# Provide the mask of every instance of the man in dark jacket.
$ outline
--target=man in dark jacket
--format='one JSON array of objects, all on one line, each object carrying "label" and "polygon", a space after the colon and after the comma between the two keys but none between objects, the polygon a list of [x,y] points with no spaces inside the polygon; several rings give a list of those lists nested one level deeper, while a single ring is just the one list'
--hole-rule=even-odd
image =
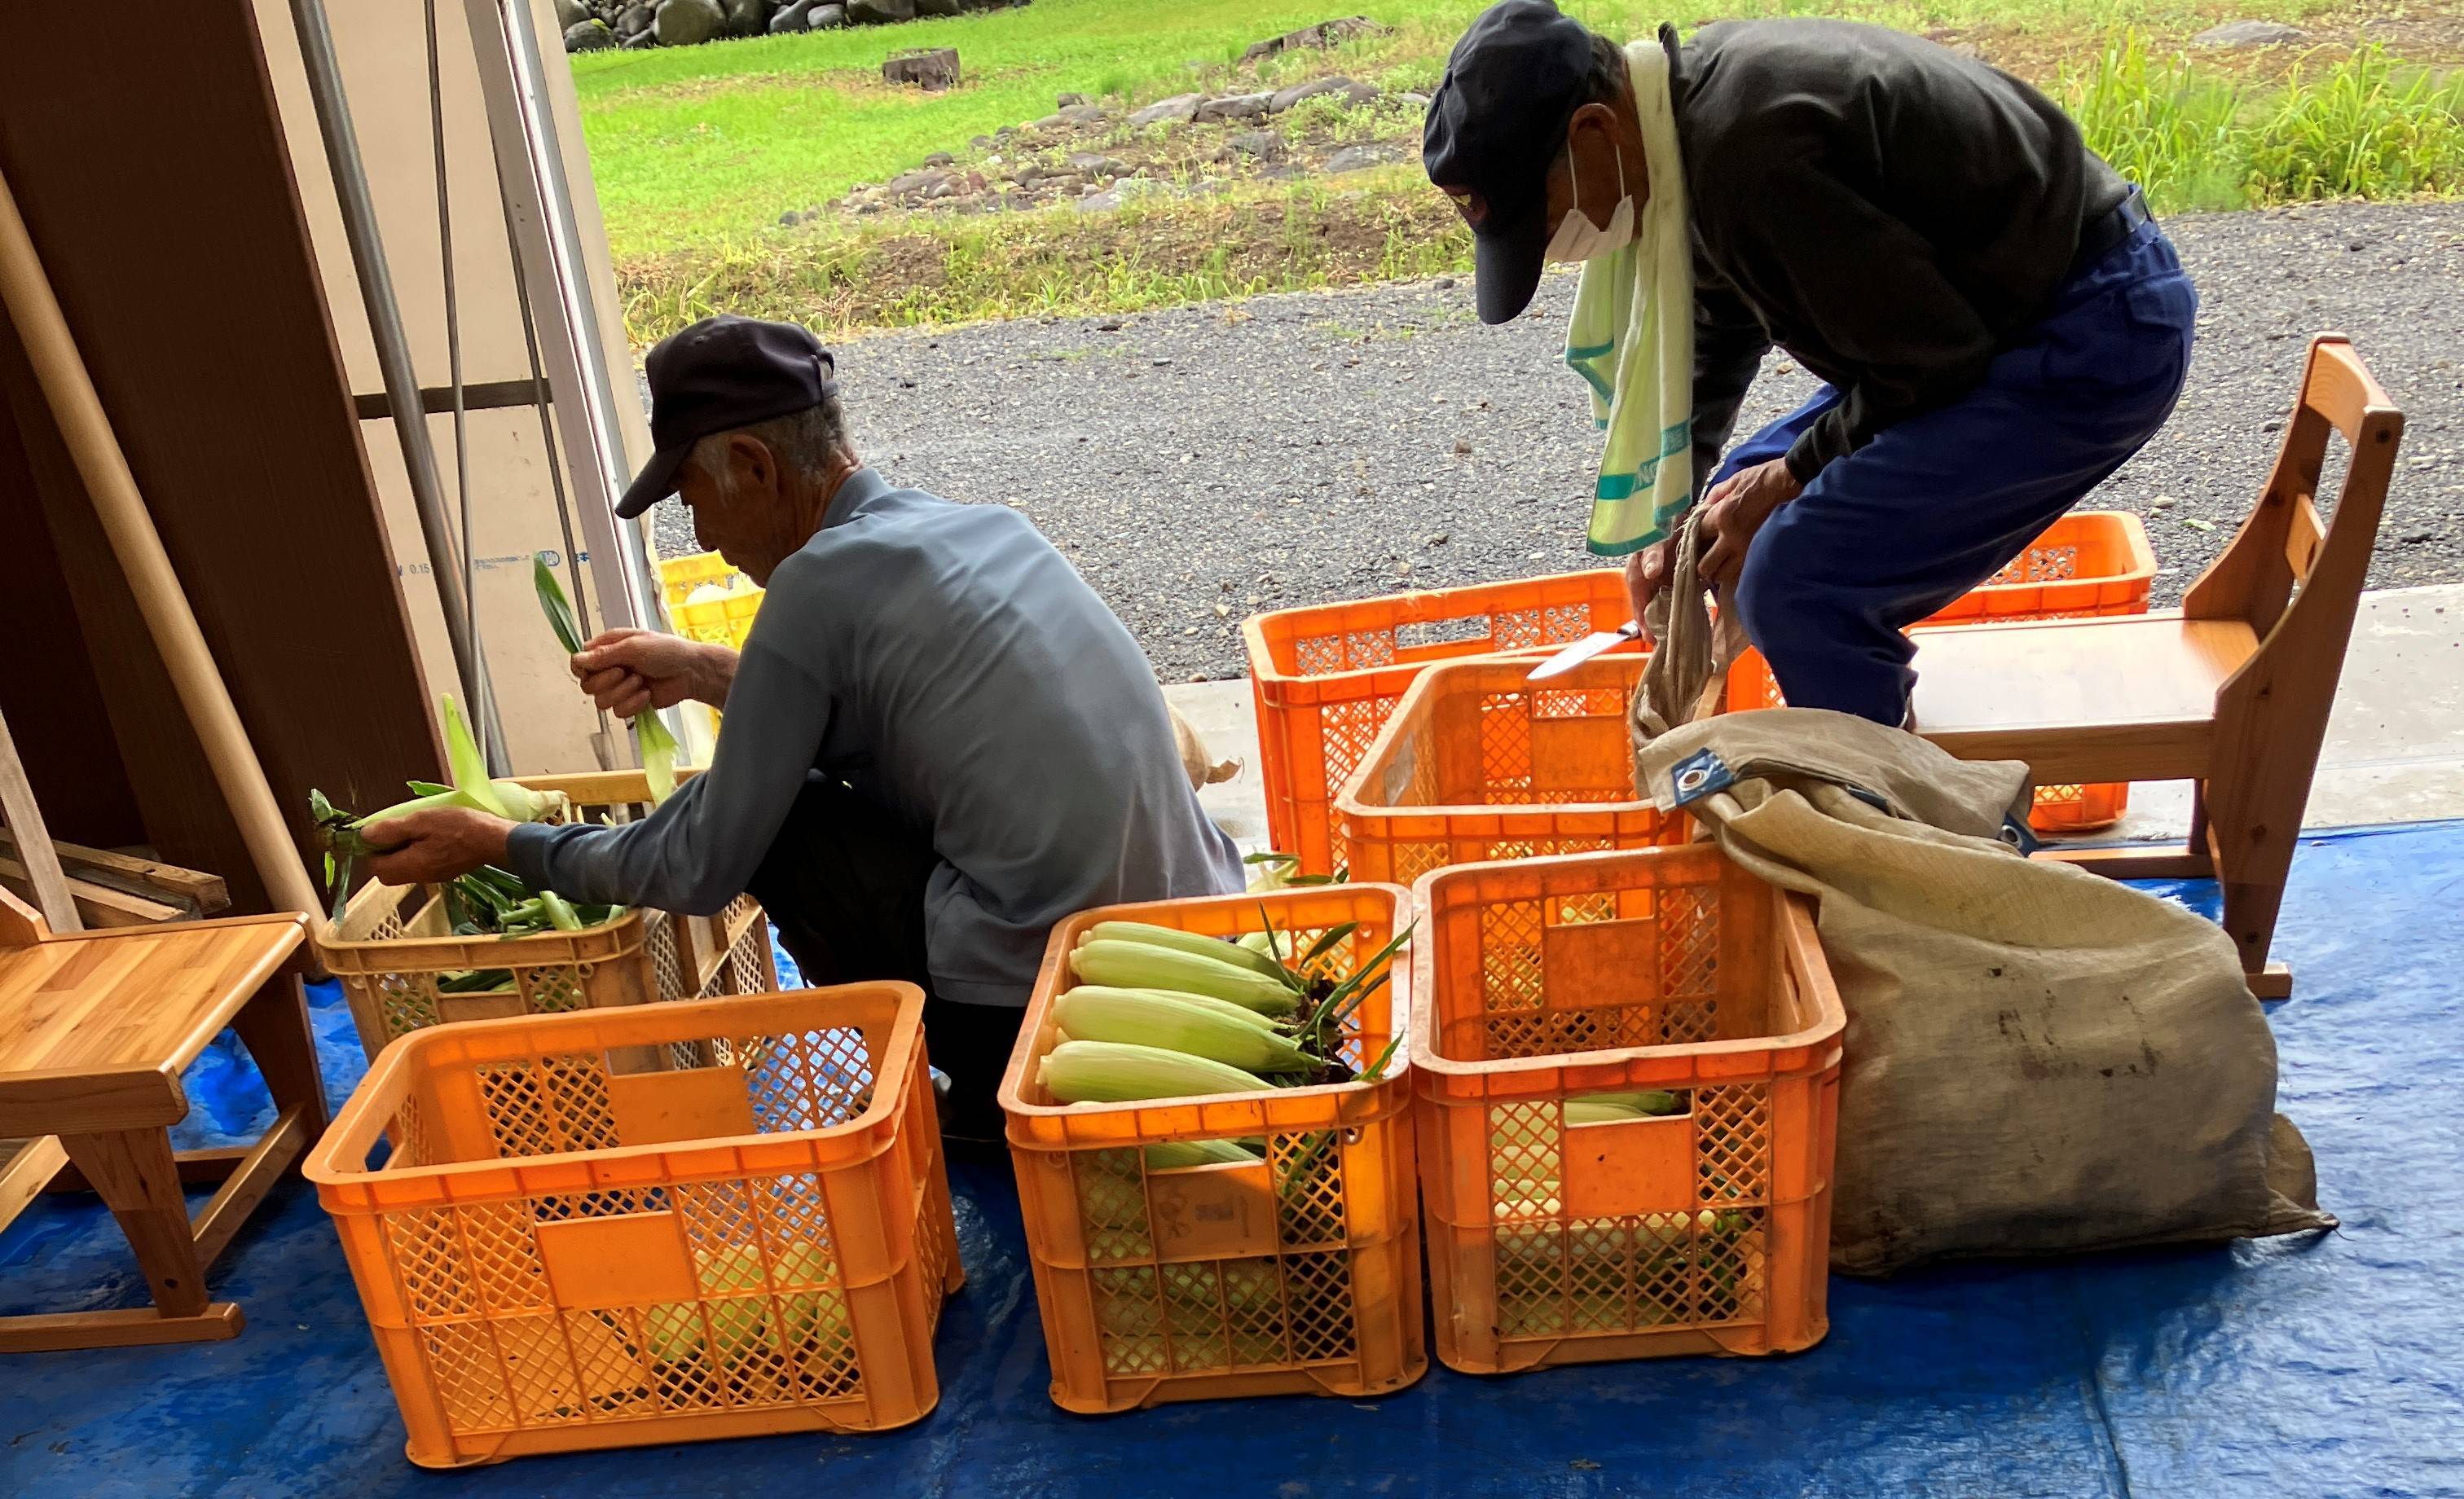
[{"label": "man in dark jacket", "polygon": [[[2093,154],[2061,110],[2017,78],[1919,39],[1876,27],[1812,19],[1713,23],[1682,46],[1673,30],[1623,49],[1539,0],[1505,0],[1481,15],[1456,47],[1427,117],[1426,169],[1474,226],[1480,316],[1501,323],[1528,306],[1547,259],[1612,254],[1658,182],[1683,187],[1692,276],[1691,435],[1672,426],[1665,462],[1690,463],[1704,510],[1705,577],[1734,586],[1733,606],[1792,703],[1903,723],[1914,675],[1903,629],[1990,577],[2145,444],[2168,416],[2187,374],[2196,311],[2195,291],[2133,187]],[[1721,456],[1762,357],[1776,345],[1826,384],[1805,405]],[[1668,572],[1671,525],[1651,522],[1595,551],[1624,554],[1638,615]],[[1654,107],[1682,172],[1645,150]]]}]

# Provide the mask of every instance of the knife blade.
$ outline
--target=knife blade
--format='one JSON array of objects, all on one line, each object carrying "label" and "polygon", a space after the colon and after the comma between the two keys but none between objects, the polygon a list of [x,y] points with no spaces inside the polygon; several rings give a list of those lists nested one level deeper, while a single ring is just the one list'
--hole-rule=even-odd
[{"label": "knife blade", "polygon": [[1537,666],[1527,676],[1527,681],[1543,681],[1559,675],[1622,643],[1639,637],[1639,628],[1637,622],[1630,621],[1615,631],[1595,632],[1565,648]]}]

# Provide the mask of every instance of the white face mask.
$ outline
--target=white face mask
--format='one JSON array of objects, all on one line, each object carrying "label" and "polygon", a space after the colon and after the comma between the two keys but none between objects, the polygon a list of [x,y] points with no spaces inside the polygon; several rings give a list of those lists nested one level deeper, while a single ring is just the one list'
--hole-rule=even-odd
[{"label": "white face mask", "polygon": [[1581,207],[1577,162],[1578,154],[1570,147],[1568,155],[1570,173],[1573,179],[1573,203],[1559,223],[1543,255],[1549,260],[1562,262],[1586,261],[1617,251],[1630,242],[1634,234],[1634,201],[1625,188],[1621,152],[1614,152],[1617,165],[1619,198],[1606,229],[1595,226]]}]

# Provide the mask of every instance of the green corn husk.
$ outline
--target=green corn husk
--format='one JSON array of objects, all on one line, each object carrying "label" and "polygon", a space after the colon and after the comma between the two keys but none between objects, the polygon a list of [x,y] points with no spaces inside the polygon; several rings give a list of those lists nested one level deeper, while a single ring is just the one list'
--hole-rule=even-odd
[{"label": "green corn husk", "polygon": [[1116,987],[1160,989],[1204,995],[1239,1003],[1273,1017],[1287,1016],[1297,1010],[1297,1000],[1287,984],[1240,965],[1201,955],[1129,941],[1098,939],[1083,943],[1068,958],[1073,974],[1086,982]]},{"label": "green corn husk", "polygon": [[1149,1170],[1170,1170],[1215,1164],[1254,1164],[1263,1159],[1263,1143],[1257,1141],[1198,1140],[1150,1144],[1143,1148],[1144,1163]]},{"label": "green corn husk", "polygon": [[1315,1061],[1289,1039],[1207,1008],[1168,997],[1126,993],[1083,985],[1062,995],[1054,1004],[1053,1018],[1071,1040],[1124,1043],[1158,1047],[1212,1060],[1261,1074],[1309,1072]]},{"label": "green corn husk", "polygon": [[1245,967],[1263,976],[1283,982],[1283,967],[1273,957],[1232,942],[1174,928],[1125,920],[1111,920],[1095,923],[1080,939],[1081,946],[1091,940],[1123,940],[1162,947]]},{"label": "green corn husk", "polygon": [[[676,742],[654,708],[646,710],[632,721],[649,792],[653,806],[663,803],[675,789]],[[534,557],[534,585],[544,614],[568,655],[579,655],[584,648],[568,597],[542,557]]]},{"label": "green corn husk", "polygon": [[1273,1084],[1227,1064],[1148,1046],[1067,1040],[1047,1052],[1039,1069],[1039,1082],[1061,1103],[1117,1103],[1272,1090]]}]

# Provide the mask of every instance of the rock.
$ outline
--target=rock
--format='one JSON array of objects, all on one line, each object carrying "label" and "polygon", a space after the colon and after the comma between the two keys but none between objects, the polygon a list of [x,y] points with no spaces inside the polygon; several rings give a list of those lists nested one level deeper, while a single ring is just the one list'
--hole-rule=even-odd
[{"label": "rock", "polygon": [[613,25],[613,30],[620,38],[628,39],[638,34],[649,33],[654,21],[656,12],[655,7],[647,3],[636,3],[627,7],[619,12]]},{"label": "rock", "polygon": [[[910,50],[891,56],[882,64],[882,75],[888,82],[917,85],[928,91],[941,91],[956,85],[960,77],[959,53],[954,48]],[[847,11],[852,20],[861,0],[853,0]]]},{"label": "rock", "polygon": [[1204,99],[1202,95],[1192,93],[1173,97],[1154,102],[1131,114],[1127,121],[1132,128],[1141,129],[1160,122],[1186,122],[1192,121]]},{"label": "rock", "polygon": [[1314,79],[1276,91],[1270,98],[1268,113],[1281,114],[1306,99],[1349,88],[1354,80],[1337,76]]},{"label": "rock", "polygon": [[1087,104],[1089,100],[1082,94],[1071,92],[1064,92],[1056,96],[1056,109],[1066,109],[1071,106]]},{"label": "rock", "polygon": [[1343,173],[1370,168],[1387,164],[1390,158],[1384,150],[1375,145],[1353,145],[1341,148],[1330,156],[1326,164],[1328,173]]},{"label": "rock", "polygon": [[574,27],[595,18],[589,8],[579,0],[555,0],[554,9],[557,24],[561,32],[570,31]]},{"label": "rock", "polygon": [[1262,168],[1257,174],[1260,179],[1273,181],[1289,181],[1298,180],[1308,175],[1307,169],[1300,165],[1288,162],[1279,162]]},{"label": "rock", "polygon": [[847,24],[848,16],[846,5],[833,3],[817,5],[808,13],[806,24],[807,30],[825,30],[842,28]]},{"label": "rock", "polygon": [[1093,128],[1103,126],[1108,121],[1108,115],[1100,106],[1083,103],[1067,106],[1058,111],[1058,120],[1063,123],[1075,128]]},{"label": "rock", "polygon": [[795,227],[803,222],[804,216],[797,210],[789,210],[781,214],[777,222],[781,227]]},{"label": "rock", "polygon": [[1107,176],[1119,177],[1128,175],[1127,165],[1118,159],[1099,153],[1088,152],[1073,152],[1067,158],[1068,166],[1073,170],[1090,177]]},{"label": "rock", "polygon": [[645,30],[634,34],[622,38],[619,43],[619,47],[624,50],[644,50],[657,47],[658,43],[655,33],[649,30]]},{"label": "rock", "polygon": [[1363,16],[1353,16],[1326,21],[1253,44],[1245,50],[1239,60],[1243,65],[1287,51],[1308,48],[1330,48],[1345,41],[1386,33],[1390,29]]},{"label": "rock", "polygon": [[1061,115],[1054,113],[1024,123],[1023,128],[1046,132],[1056,132],[1064,128],[1066,123]]},{"label": "rock", "polygon": [[933,188],[950,186],[955,180],[950,172],[938,169],[919,169],[898,175],[885,185],[884,191],[896,196],[921,195],[930,197]]},{"label": "rock", "polygon": [[805,30],[809,14],[816,5],[818,0],[792,0],[771,16],[767,30],[774,34]]},{"label": "rock", "polygon": [[592,18],[568,28],[563,32],[563,45],[569,54],[609,49],[619,45],[618,38],[605,23]]},{"label": "rock", "polygon": [[1374,102],[1383,96],[1383,91],[1375,85],[1361,82],[1353,82],[1343,92],[1343,104],[1346,109],[1355,109]]},{"label": "rock", "polygon": [[740,37],[760,34],[765,31],[774,0],[725,0],[726,34]]},{"label": "rock", "polygon": [[2308,40],[2307,32],[2284,23],[2262,20],[2244,20],[2215,27],[2194,35],[2192,45],[2219,49],[2247,49],[2297,44]]},{"label": "rock", "polygon": [[1118,210],[1123,205],[1125,199],[1119,188],[1115,187],[1089,195],[1079,200],[1076,206],[1083,210],[1092,212]]},{"label": "rock", "polygon": [[847,0],[847,18],[850,24],[890,24],[913,20],[916,14],[913,0]]},{"label": "rock", "polygon": [[995,144],[995,137],[980,134],[971,138],[970,144],[971,148],[979,151],[989,151]]},{"label": "rock", "polygon": [[1417,110],[1425,111],[1432,100],[1429,96],[1416,92],[1404,91],[1390,96],[1396,102]]},{"label": "rock", "polygon": [[721,34],[727,24],[727,16],[717,0],[663,0],[655,13],[653,29],[660,44],[667,46],[693,45],[709,41]]},{"label": "rock", "polygon": [[945,167],[954,165],[955,159],[950,152],[934,152],[925,157],[922,165],[927,167]]},{"label": "rock", "polygon": [[961,0],[913,0],[913,9],[917,17],[955,17],[962,14],[964,10]]},{"label": "rock", "polygon": [[1206,99],[1198,106],[1195,118],[1199,122],[1220,122],[1261,120],[1265,118],[1274,96],[1270,93],[1254,93]]},{"label": "rock", "polygon": [[1230,137],[1225,144],[1241,156],[1257,158],[1269,163],[1285,160],[1289,153],[1282,137],[1273,130],[1259,130],[1241,133]]}]

